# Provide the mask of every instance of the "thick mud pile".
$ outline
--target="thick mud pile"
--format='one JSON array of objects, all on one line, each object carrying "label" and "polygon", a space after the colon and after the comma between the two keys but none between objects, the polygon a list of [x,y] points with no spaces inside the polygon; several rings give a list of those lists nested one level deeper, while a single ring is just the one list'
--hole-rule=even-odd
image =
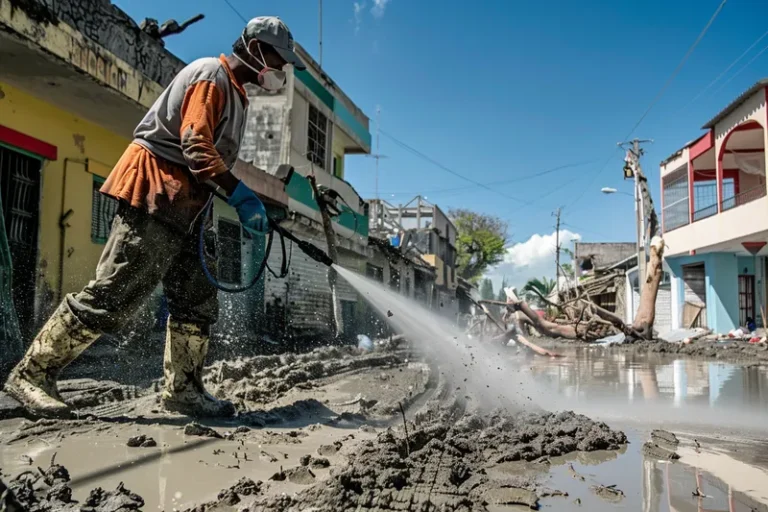
[{"label": "thick mud pile", "polygon": [[69,485],[70,475],[66,468],[55,463],[55,456],[47,470],[39,468],[23,472],[8,482],[7,487],[0,479],[0,510],[15,512],[27,511],[32,512],[126,512],[143,509],[144,499],[127,489],[121,483],[114,491],[106,491],[101,488],[94,488],[82,504],[72,499],[72,490]]},{"label": "thick mud pile", "polygon": [[[543,487],[533,479],[517,476],[492,476],[502,474],[491,470],[496,466],[512,461],[525,461],[549,464],[549,458],[577,451],[616,450],[626,443],[625,435],[589,418],[569,412],[558,413],[479,414],[463,413],[464,405],[455,401],[450,407],[433,406],[418,414],[414,422],[408,422],[407,427],[385,430],[374,440],[361,442],[350,454],[347,465],[332,470],[330,477],[293,496],[284,494],[260,496],[237,509],[258,512],[294,511],[343,511],[360,510],[383,511],[397,510],[486,511],[490,505],[523,505],[535,508],[539,497],[558,493]],[[233,488],[221,491],[218,501],[197,507],[194,511],[219,510],[243,499]]]},{"label": "thick mud pile", "polygon": [[391,367],[401,364],[406,355],[402,353],[377,352],[366,354],[354,347],[324,347],[305,354],[296,354],[290,353],[281,355],[252,357],[245,359],[218,362],[207,369],[204,380],[207,386],[219,396],[238,402],[243,409],[250,405],[270,403],[282,397],[289,391],[295,388],[309,390],[316,386],[319,379],[325,378],[378,367]]}]

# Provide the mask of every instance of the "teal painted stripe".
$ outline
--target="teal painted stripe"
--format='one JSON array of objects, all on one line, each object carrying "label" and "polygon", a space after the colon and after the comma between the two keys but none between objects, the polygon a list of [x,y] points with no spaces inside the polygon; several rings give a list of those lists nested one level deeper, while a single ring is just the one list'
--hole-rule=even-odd
[{"label": "teal painted stripe", "polygon": [[307,88],[315,94],[320,101],[333,111],[339,121],[346,126],[348,131],[357,135],[363,143],[367,151],[370,151],[372,138],[370,133],[354,116],[342,103],[336,100],[330,91],[329,91],[307,71],[300,71],[296,70],[295,75]]},{"label": "teal painted stripe", "polygon": [[313,92],[323,104],[324,103],[329,109],[334,110],[334,98],[332,94],[306,70],[302,71],[296,70],[295,74],[303,84]]},{"label": "teal painted stripe", "polygon": [[[289,197],[311,208],[316,211],[320,210],[314,198],[312,188],[307,178],[297,173],[293,173],[290,181],[286,186],[286,191]],[[368,237],[368,217],[357,213],[345,205],[342,205],[342,212],[335,222],[342,226],[354,231],[364,237]]]},{"label": "teal painted stripe", "polygon": [[368,217],[357,213],[345,206],[342,206],[342,212],[336,220],[338,224],[351,230],[364,237],[368,237]]},{"label": "teal painted stripe", "polygon": [[340,101],[334,101],[334,112],[339,120],[348,127],[350,131],[358,136],[364,145],[366,150],[370,152],[372,138],[370,133]]}]

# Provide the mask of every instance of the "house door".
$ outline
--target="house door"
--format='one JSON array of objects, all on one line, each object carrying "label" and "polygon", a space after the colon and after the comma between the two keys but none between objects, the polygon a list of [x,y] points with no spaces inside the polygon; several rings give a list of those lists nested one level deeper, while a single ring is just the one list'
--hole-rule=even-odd
[{"label": "house door", "polygon": [[42,161],[0,145],[0,190],[2,194],[2,204],[7,237],[13,265],[12,284],[12,293],[19,321],[22,336],[25,340],[31,336],[34,325],[34,310],[37,267],[39,213],[40,201],[40,186]]},{"label": "house door", "polygon": [[704,264],[683,266],[684,299],[683,320],[683,327],[707,327],[706,312],[706,277]]},{"label": "house door", "polygon": [[745,326],[748,324],[748,318],[755,320],[755,277],[752,275],[739,275],[739,286],[738,290],[739,298],[739,326]]}]

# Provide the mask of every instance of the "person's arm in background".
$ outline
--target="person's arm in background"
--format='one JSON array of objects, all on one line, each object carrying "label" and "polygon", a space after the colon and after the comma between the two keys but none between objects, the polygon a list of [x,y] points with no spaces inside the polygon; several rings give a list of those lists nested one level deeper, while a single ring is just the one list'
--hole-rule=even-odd
[{"label": "person's arm in background", "polygon": [[200,81],[190,86],[186,92],[182,108],[182,120],[180,137],[183,154],[189,168],[196,180],[201,183],[210,180],[223,189],[230,197],[240,182],[228,169],[215,147],[213,140],[214,130],[221,118],[224,105],[224,96],[214,83],[209,81]]}]

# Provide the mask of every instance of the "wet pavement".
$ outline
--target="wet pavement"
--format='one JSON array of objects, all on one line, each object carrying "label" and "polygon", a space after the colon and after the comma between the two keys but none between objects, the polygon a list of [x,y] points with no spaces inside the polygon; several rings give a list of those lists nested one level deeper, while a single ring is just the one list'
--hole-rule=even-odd
[{"label": "wet pavement", "polygon": [[[532,357],[509,350],[504,354],[531,392],[533,403],[551,411],[572,410],[625,431],[630,443],[617,451],[575,452],[543,461],[488,463],[489,478],[518,477],[536,481],[551,491],[539,492],[539,506],[544,510],[730,511],[768,511],[768,447],[764,441],[768,434],[768,368],[676,358],[658,354],[607,351],[597,347],[565,350],[565,358]],[[331,471],[343,468],[349,455],[358,451],[361,443],[375,438],[387,424],[377,421],[375,430],[361,426],[358,413],[376,410],[387,414],[398,399],[411,404],[409,419],[432,395],[427,384],[428,366],[407,362],[393,368],[386,365],[317,380],[310,386],[295,387],[269,403],[271,407],[289,408],[292,404],[318,398],[332,415],[349,414],[351,419],[317,425],[305,421],[254,429],[225,440],[187,436],[178,424],[158,424],[83,422],[61,430],[0,446],[0,467],[6,478],[38,466],[46,468],[53,456],[71,471],[74,498],[82,500],[96,485],[111,490],[121,482],[145,499],[144,510],[181,510],[214,499],[219,492],[244,477],[269,482],[269,495],[294,495],[312,485],[330,483]],[[676,449],[681,458],[674,462],[656,460],[642,453],[654,427],[674,432],[681,441]],[[330,466],[290,473],[308,455],[327,458]],[[141,434],[153,437],[158,446],[134,449],[125,445],[129,437]],[[0,421],[0,434],[12,432],[21,427],[23,419]],[[518,506],[488,505],[489,511],[527,510]],[[284,470],[289,476],[283,481],[272,481],[269,477]],[[225,438],[235,425],[217,428]],[[343,449],[328,449],[338,440]]]}]

